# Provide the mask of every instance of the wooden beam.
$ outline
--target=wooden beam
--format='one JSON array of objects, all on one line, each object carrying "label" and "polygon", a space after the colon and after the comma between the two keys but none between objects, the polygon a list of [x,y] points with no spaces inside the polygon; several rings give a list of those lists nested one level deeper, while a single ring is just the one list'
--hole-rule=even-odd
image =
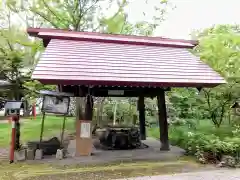
[{"label": "wooden beam", "polygon": [[[142,94],[144,94],[145,97],[155,97],[157,96],[159,91],[163,89],[166,90],[170,90],[170,88],[165,88],[143,87],[129,87],[111,86],[95,86],[91,88],[91,94],[96,97],[138,97]],[[67,85],[65,86],[63,86],[63,92],[67,92],[72,93],[75,95],[73,96],[80,97],[78,96],[84,97],[86,96],[89,90],[87,86],[81,86],[73,85],[75,86]],[[108,92],[110,90],[123,90],[125,94],[121,95],[109,95]],[[79,92],[81,89],[82,94],[79,94]]]},{"label": "wooden beam", "polygon": [[159,122],[160,136],[161,146],[160,150],[163,151],[169,151],[170,149],[169,145],[168,130],[167,114],[166,109],[165,95],[165,91],[161,90],[163,91],[159,91],[159,95],[157,97],[158,110]]},{"label": "wooden beam", "polygon": [[50,41],[50,39],[43,39],[43,43],[44,47],[47,47]]},{"label": "wooden beam", "polygon": [[140,97],[139,95],[138,103],[139,119],[140,132],[140,136],[141,140],[146,140],[146,130],[145,115],[145,110],[144,97],[142,94]]}]

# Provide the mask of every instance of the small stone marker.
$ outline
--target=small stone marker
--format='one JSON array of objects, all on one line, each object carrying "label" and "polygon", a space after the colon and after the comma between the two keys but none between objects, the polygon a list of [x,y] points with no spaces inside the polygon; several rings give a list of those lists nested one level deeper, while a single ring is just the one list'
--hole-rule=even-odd
[{"label": "small stone marker", "polygon": [[24,149],[20,149],[22,150],[16,151],[14,152],[15,158],[17,161],[25,161],[26,159],[26,150]]},{"label": "small stone marker", "polygon": [[26,158],[28,159],[26,160],[34,160],[35,156],[35,152],[34,149],[27,149],[27,154],[26,152],[27,156]]},{"label": "small stone marker", "polygon": [[58,149],[56,153],[56,159],[61,160],[64,158],[64,150],[62,149]]},{"label": "small stone marker", "polygon": [[43,150],[41,149],[37,149],[35,153],[35,160],[39,160],[43,159]]}]

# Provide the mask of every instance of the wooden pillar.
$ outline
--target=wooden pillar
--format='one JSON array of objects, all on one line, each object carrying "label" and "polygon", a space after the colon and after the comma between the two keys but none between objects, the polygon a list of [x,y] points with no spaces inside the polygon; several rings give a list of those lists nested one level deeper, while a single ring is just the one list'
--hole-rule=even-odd
[{"label": "wooden pillar", "polygon": [[140,136],[141,140],[146,140],[146,131],[145,116],[145,107],[144,100],[144,96],[140,95],[142,96],[139,96],[138,103],[139,119],[140,132]]},{"label": "wooden pillar", "polygon": [[93,99],[91,95],[89,95],[86,97],[85,112],[85,120],[90,120],[91,121],[93,117]]},{"label": "wooden pillar", "polygon": [[93,100],[92,96],[88,95],[86,98],[85,109],[84,119],[79,119],[81,120],[76,121],[76,156],[90,156],[92,153],[92,146],[93,148],[92,139],[92,129],[91,131],[93,112]]},{"label": "wooden pillar", "polygon": [[165,96],[165,92],[166,91],[162,90],[157,97],[158,110],[159,122],[160,136],[161,146],[160,150],[163,151],[169,151],[170,149],[169,145],[168,130],[167,114],[166,109]]},{"label": "wooden pillar", "polygon": [[84,102],[82,97],[81,97],[83,94],[82,90],[79,86],[78,89],[77,97],[75,97],[76,99],[75,98],[76,102],[75,100],[76,105],[75,103],[76,109],[76,121],[81,120],[83,120],[85,117],[83,111],[83,103],[84,105],[83,101]]}]

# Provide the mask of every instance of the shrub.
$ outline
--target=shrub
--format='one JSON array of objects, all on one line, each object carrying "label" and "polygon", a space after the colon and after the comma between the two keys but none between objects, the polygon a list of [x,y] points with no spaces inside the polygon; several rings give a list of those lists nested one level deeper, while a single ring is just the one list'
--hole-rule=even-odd
[{"label": "shrub", "polygon": [[[211,159],[220,160],[223,155],[227,155],[235,157],[240,158],[240,126],[223,125],[219,128],[215,128],[210,121],[204,120],[197,121],[191,120],[180,120],[170,124],[169,131],[169,138],[172,145],[175,145],[185,149],[188,154],[196,156],[203,164],[208,158]],[[150,135],[155,137],[159,137],[159,129],[155,127],[155,130],[150,130]]]}]

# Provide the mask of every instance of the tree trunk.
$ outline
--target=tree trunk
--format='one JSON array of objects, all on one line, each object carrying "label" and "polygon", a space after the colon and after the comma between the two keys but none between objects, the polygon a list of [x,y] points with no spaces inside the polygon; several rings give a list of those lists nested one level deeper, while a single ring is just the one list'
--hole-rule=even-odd
[{"label": "tree trunk", "polygon": [[114,114],[113,121],[113,125],[116,125],[116,121],[117,111],[118,101],[116,100],[114,107]]},{"label": "tree trunk", "polygon": [[96,121],[98,126],[101,124],[102,118],[103,109],[105,97],[101,98],[101,99],[97,101],[97,106],[96,111],[97,109],[96,116]]},{"label": "tree trunk", "polygon": [[30,114],[31,110],[30,110],[28,101],[26,100],[23,102],[24,104],[23,116],[26,117],[30,116]]}]

